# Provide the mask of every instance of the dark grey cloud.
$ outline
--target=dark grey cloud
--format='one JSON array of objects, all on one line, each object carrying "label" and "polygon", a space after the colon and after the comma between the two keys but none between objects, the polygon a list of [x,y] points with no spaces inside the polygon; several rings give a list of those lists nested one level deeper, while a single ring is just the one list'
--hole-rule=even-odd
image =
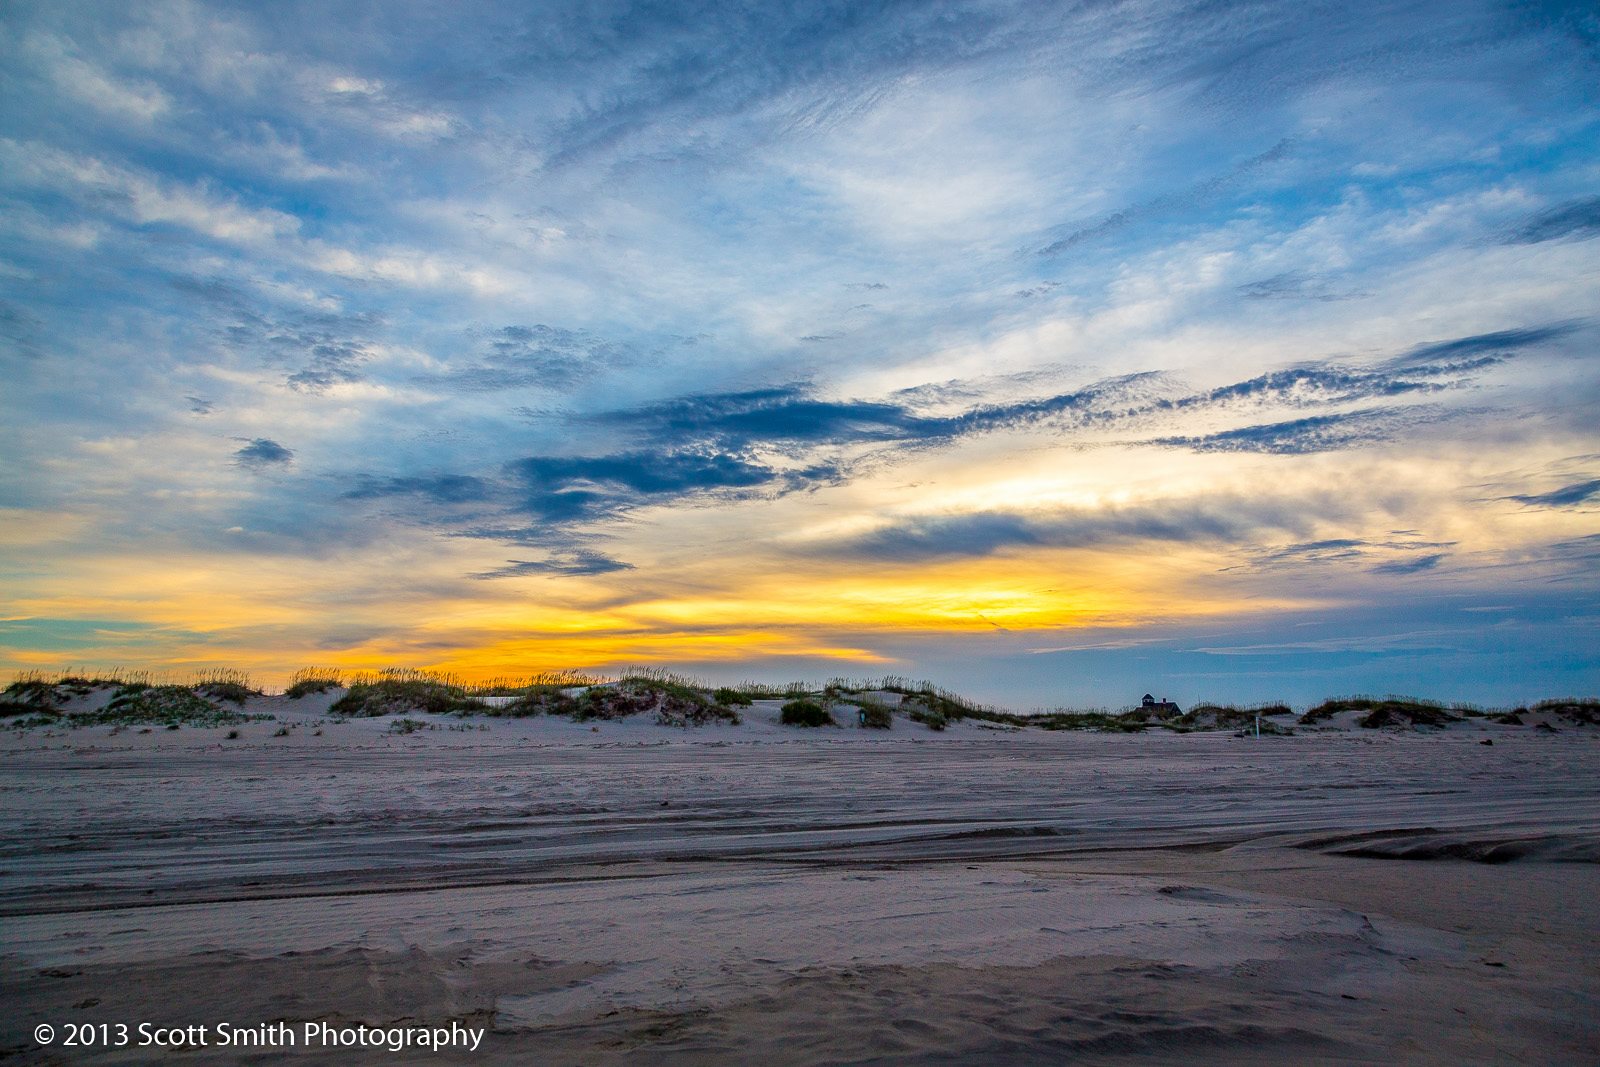
[{"label": "dark grey cloud", "polygon": [[0,341],[4,350],[28,358],[39,358],[43,352],[39,342],[45,325],[38,317],[12,304],[0,300]]},{"label": "dark grey cloud", "polygon": [[634,360],[630,352],[620,345],[600,339],[585,332],[568,330],[543,324],[505,326],[482,338],[479,358],[417,380],[473,393],[532,388],[560,391],[570,390],[606,369],[626,366]]},{"label": "dark grey cloud", "polygon": [[742,451],[751,449],[875,443],[936,444],[973,434],[1055,420],[1083,425],[1150,409],[1160,374],[1144,373],[1104,379],[1071,392],[998,404],[976,405],[959,414],[934,416],[919,413],[909,400],[823,400],[805,385],[789,385],[739,392],[690,395],[634,409],[603,414],[595,420],[663,445]]},{"label": "dark grey cloud", "polygon": [[476,476],[453,474],[427,475],[383,478],[361,477],[358,487],[345,493],[346,499],[369,499],[392,496],[414,496],[442,505],[451,505],[483,502],[492,498],[494,491],[492,483]]},{"label": "dark grey cloud", "polygon": [[1287,503],[1233,499],[1210,502],[1072,511],[1046,514],[996,511],[954,516],[924,516],[905,519],[862,535],[811,547],[807,554],[884,561],[915,562],[945,558],[985,557],[1015,547],[1092,548],[1147,542],[1188,543],[1231,543],[1249,540],[1267,531],[1298,533],[1310,525],[1314,517],[1303,510]]},{"label": "dark grey cloud", "polygon": [[[1083,430],[1147,431],[1194,415],[1333,407],[1366,401],[1367,407],[1184,436],[1134,437],[1122,443],[1210,452],[1308,453],[1360,447],[1392,439],[1448,414],[1437,406],[1381,404],[1387,400],[1458,387],[1511,351],[1566,331],[1559,326],[1506,331],[1433,344],[1407,354],[1408,366],[1364,368],[1328,363],[1291,367],[1204,391],[1174,394],[1174,383],[1163,374],[1144,372],[1101,379],[1069,391],[984,404],[981,389],[954,384],[899,392],[882,399],[826,399],[804,382],[728,392],[699,393],[581,417],[585,428],[617,442],[614,451],[588,455],[541,454],[511,460],[491,475],[441,473],[363,478],[346,494],[351,500],[411,495],[437,509],[430,521],[469,526],[456,535],[538,547],[553,554],[547,559],[513,561],[503,573],[572,573],[610,558],[584,547],[582,531],[646,506],[775,497],[843,482],[908,450],[941,447],[967,437],[1022,427],[1046,427],[1065,436]],[[984,553],[1022,544],[1076,545],[1117,537],[1147,540],[1230,539],[1262,524],[1256,518],[1240,524],[1221,511],[1177,515],[1139,514],[1083,519],[1066,526],[1011,514],[920,520],[874,534],[849,551],[878,558]],[[493,336],[522,356],[533,346],[575,337],[546,329],[520,328]],[[1006,385],[1037,384],[1031,376]]]},{"label": "dark grey cloud", "polygon": [[[1447,341],[1422,344],[1387,362],[1387,368],[1414,368],[1424,365],[1513,354],[1518,350],[1565,337],[1584,327],[1586,323],[1574,321],[1555,323],[1534,327],[1516,328],[1463,337]],[[1484,364],[1471,362],[1472,368]]]},{"label": "dark grey cloud", "polygon": [[1262,555],[1256,562],[1263,563],[1296,562],[1319,562],[1357,558],[1368,545],[1366,541],[1358,539],[1325,539],[1317,541],[1293,544]]},{"label": "dark grey cloud", "polygon": [[1436,409],[1412,406],[1392,409],[1367,409],[1349,413],[1314,416],[1293,420],[1255,425],[1205,435],[1157,438],[1151,444],[1187,448],[1197,452],[1251,452],[1286,455],[1325,452],[1365,446],[1390,440],[1409,429],[1438,418]]},{"label": "dark grey cloud", "polygon": [[508,560],[506,566],[475,574],[471,577],[483,580],[540,575],[571,576],[591,576],[635,569],[632,565],[592,551],[580,550],[554,554],[546,560],[534,561]]},{"label": "dark grey cloud", "polygon": [[1167,401],[1157,401],[1151,409],[1180,411],[1224,407],[1247,401],[1258,406],[1270,404],[1294,407],[1323,406],[1447,389],[1461,382],[1459,375],[1491,365],[1498,361],[1490,356],[1469,364],[1453,364],[1446,367],[1417,367],[1404,374],[1356,369],[1334,365],[1306,366],[1271,372],[1243,381]]},{"label": "dark grey cloud", "polygon": [[211,400],[187,394],[184,398],[189,404],[191,413],[202,416],[212,414],[215,409],[215,403]]},{"label": "dark grey cloud", "polygon": [[285,382],[295,391],[317,394],[335,385],[360,381],[364,378],[363,367],[373,356],[371,335],[378,322],[377,317],[364,315],[346,316],[314,314],[275,320],[252,315],[241,318],[223,331],[227,342],[235,348],[255,354],[265,362],[299,367],[286,375]]},{"label": "dark grey cloud", "polygon": [[1053,281],[1044,281],[1032,286],[1016,291],[1014,295],[1021,299],[1030,299],[1047,294],[1061,287],[1061,283]]},{"label": "dark grey cloud", "polygon": [[[1600,532],[1578,538],[1554,543],[1547,547],[1553,558],[1562,562],[1577,562],[1586,564],[1590,561],[1600,560]],[[1596,572],[1588,571],[1591,576]]]},{"label": "dark grey cloud", "polygon": [[1600,235],[1600,196],[1571,201],[1531,216],[1507,236],[1507,243],[1529,244],[1568,238],[1588,239]]},{"label": "dark grey cloud", "polygon": [[292,462],[294,454],[292,450],[270,439],[255,438],[233,453],[237,465],[253,469],[263,469],[269,467],[286,465]]},{"label": "dark grey cloud", "polygon": [[365,344],[330,339],[314,340],[305,335],[295,338],[286,338],[281,335],[272,339],[279,343],[287,341],[301,345],[309,359],[302,369],[287,375],[286,382],[292,388],[301,392],[320,393],[335,385],[356,382],[362,379],[361,367],[370,357],[371,351]]},{"label": "dark grey cloud", "polygon": [[590,457],[534,456],[508,463],[507,470],[523,484],[518,509],[551,522],[587,521],[612,515],[628,508],[655,501],[679,499],[724,490],[744,490],[775,486],[784,480],[783,473],[770,466],[723,452],[667,452],[637,451]]},{"label": "dark grey cloud", "polygon": [[1600,479],[1575,483],[1542,494],[1520,495],[1513,495],[1502,498],[1531,506],[1552,508],[1567,507],[1575,507],[1600,496]]},{"label": "dark grey cloud", "polygon": [[1434,553],[1412,559],[1392,561],[1372,567],[1370,573],[1388,575],[1408,575],[1433,570],[1447,557],[1445,553]]},{"label": "dark grey cloud", "polygon": [[[1397,560],[1392,558],[1396,554],[1433,553],[1443,558],[1436,550],[1454,547],[1455,543],[1415,539],[1415,531],[1396,531],[1407,536],[1406,540],[1373,541],[1353,538],[1339,538],[1289,544],[1257,553],[1246,564],[1228,569],[1271,569],[1373,561],[1375,556],[1385,561],[1373,569],[1378,573],[1408,573],[1413,569],[1419,570],[1431,565],[1416,566],[1419,557],[1413,555]],[[1396,565],[1402,570],[1388,570]]]},{"label": "dark grey cloud", "polygon": [[1322,276],[1300,271],[1288,271],[1236,287],[1236,292],[1247,299],[1258,300],[1305,300],[1329,302],[1353,299],[1367,294],[1338,289]]},{"label": "dark grey cloud", "polygon": [[[739,453],[764,449],[804,449],[830,445],[871,444],[933,445],[996,430],[1049,423],[1065,429],[1118,424],[1204,410],[1247,406],[1323,407],[1440,391],[1465,385],[1472,373],[1492,365],[1516,349],[1571,332],[1573,326],[1561,325],[1489,334],[1430,345],[1402,357],[1406,365],[1374,369],[1321,364],[1292,367],[1204,391],[1172,397],[1164,374],[1144,372],[1102,379],[1072,391],[1000,403],[974,404],[956,414],[926,414],[923,401],[959,398],[959,393],[909,390],[881,400],[825,400],[803,383],[736,392],[692,394],[631,409],[598,414],[592,420],[663,451],[714,450]],[[1217,450],[1277,450],[1325,450],[1374,439],[1381,425],[1395,421],[1394,409],[1374,409],[1234,430],[1206,438],[1161,438],[1151,443]],[[1411,417],[1422,418],[1425,409],[1411,408]]]},{"label": "dark grey cloud", "polygon": [[597,421],[654,442],[683,446],[719,447],[725,450],[739,450],[756,445],[811,444],[896,440],[929,435],[935,420],[923,420],[906,407],[892,402],[821,400],[805,385],[788,385],[738,392],[693,394],[633,409],[600,414]]},{"label": "dark grey cloud", "polygon": [[203,307],[203,316],[223,344],[256,362],[271,366],[291,368],[284,381],[294,391],[317,394],[333,386],[363,380],[364,367],[373,357],[375,340],[387,323],[383,315],[371,311],[348,312],[261,307],[261,301],[236,285],[220,279],[180,276],[167,279],[167,286]]}]

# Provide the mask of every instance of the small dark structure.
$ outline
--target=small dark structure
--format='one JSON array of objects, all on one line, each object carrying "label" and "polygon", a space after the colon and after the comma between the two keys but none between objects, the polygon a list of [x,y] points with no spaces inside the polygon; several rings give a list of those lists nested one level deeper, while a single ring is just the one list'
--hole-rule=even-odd
[{"label": "small dark structure", "polygon": [[1142,697],[1141,710],[1163,719],[1175,717],[1182,714],[1182,710],[1176,703],[1168,701],[1164,696],[1159,702],[1152,695],[1147,693]]}]

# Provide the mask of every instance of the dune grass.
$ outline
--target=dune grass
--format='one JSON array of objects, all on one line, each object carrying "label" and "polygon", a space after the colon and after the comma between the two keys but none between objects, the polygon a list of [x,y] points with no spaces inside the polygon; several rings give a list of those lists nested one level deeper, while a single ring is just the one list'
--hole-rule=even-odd
[{"label": "dune grass", "polygon": [[272,719],[270,715],[250,715],[226,709],[198,694],[192,688],[174,685],[150,686],[136,684],[121,688],[102,709],[95,711],[72,713],[66,717],[72,726],[114,725],[208,726],[234,725],[255,720]]},{"label": "dune grass", "polygon": [[1463,720],[1468,709],[1464,707],[1451,708],[1437,702],[1393,695],[1380,698],[1361,696],[1331,699],[1308,710],[1298,719],[1301,724],[1312,725],[1325,721],[1342,712],[1359,711],[1367,713],[1356,722],[1361,727],[1370,729],[1391,726],[1427,726],[1440,727]]},{"label": "dune grass", "polygon": [[488,705],[470,695],[460,682],[449,675],[411,669],[394,668],[359,677],[329,709],[330,714],[347,717],[369,717],[416,711],[437,714],[462,714],[486,710]]},{"label": "dune grass", "polygon": [[[740,721],[740,711],[758,700],[786,700],[779,720],[790,725],[834,723],[833,704],[855,705],[870,728],[891,729],[896,712],[935,731],[965,719],[1053,731],[1137,732],[1155,727],[1175,732],[1232,729],[1252,731],[1259,714],[1262,734],[1291,732],[1280,721],[1294,712],[1281,702],[1248,707],[1201,701],[1182,714],[1164,719],[1136,706],[1117,711],[1065,708],[1025,716],[982,704],[931,683],[893,675],[872,679],[833,678],[821,685],[799,681],[776,684],[752,681],[726,686],[656,667],[629,668],[610,678],[588,670],[550,670],[473,682],[445,672],[400,668],[356,672],[327,666],[296,670],[284,695],[292,699],[343,688],[329,711],[340,718],[413,713],[515,717],[556,714],[582,720],[652,714],[659,723],[681,726]],[[114,724],[203,725],[243,721],[246,702],[264,695],[244,670],[216,666],[183,677],[144,670],[22,670],[0,693],[0,716],[13,726]],[[1559,697],[1512,709],[1488,709],[1403,696],[1354,695],[1325,700],[1300,714],[1295,724],[1314,727],[1349,711],[1362,729],[1442,727],[1470,718],[1503,725],[1527,725],[1529,717],[1600,727],[1600,698]],[[97,702],[91,694],[110,689],[111,697],[99,711],[70,711]],[[901,696],[898,708],[885,704],[879,692]],[[483,697],[514,698],[505,704],[487,705]]]},{"label": "dune grass", "polygon": [[780,710],[780,722],[784,725],[807,727],[817,727],[837,725],[830,712],[818,701],[805,698],[799,698],[785,703]]},{"label": "dune grass", "polygon": [[1238,729],[1255,730],[1256,718],[1260,716],[1262,733],[1279,733],[1283,730],[1268,717],[1274,716],[1293,715],[1292,709],[1282,703],[1272,703],[1243,707],[1202,702],[1191,707],[1188,711],[1159,723],[1164,727],[1179,732],[1214,729]]},{"label": "dune grass", "polygon": [[290,684],[285,690],[284,696],[297,700],[306,696],[320,694],[332,689],[343,687],[343,673],[339,668],[325,667],[307,667],[297,670],[291,678]]}]

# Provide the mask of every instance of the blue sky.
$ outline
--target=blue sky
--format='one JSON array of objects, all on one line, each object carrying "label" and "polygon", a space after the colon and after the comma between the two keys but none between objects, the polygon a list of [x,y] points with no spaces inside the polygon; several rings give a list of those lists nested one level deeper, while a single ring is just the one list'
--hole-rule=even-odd
[{"label": "blue sky", "polygon": [[416,4],[9,4],[0,15],[0,509],[0,668],[242,665],[269,681],[307,663],[437,666],[479,676],[651,662],[718,678],[912,675],[1016,707],[1124,703],[1151,689],[1175,699],[1307,699],[1355,691],[1414,692],[1493,703],[1600,689],[1600,447],[1593,413],[1600,408],[1600,18],[1582,4]]}]

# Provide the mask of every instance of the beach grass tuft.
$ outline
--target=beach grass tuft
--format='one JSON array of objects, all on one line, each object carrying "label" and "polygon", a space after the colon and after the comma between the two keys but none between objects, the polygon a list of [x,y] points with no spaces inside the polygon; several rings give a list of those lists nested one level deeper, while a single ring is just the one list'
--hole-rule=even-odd
[{"label": "beach grass tuft", "polygon": [[331,715],[349,717],[369,717],[413,711],[437,714],[463,714],[487,710],[488,705],[470,694],[455,676],[418,670],[394,668],[382,670],[373,675],[361,675],[329,709]]},{"label": "beach grass tuft", "polygon": [[805,698],[790,700],[781,707],[780,720],[782,724],[806,727],[816,727],[837,725],[831,714],[820,702]]},{"label": "beach grass tuft", "polygon": [[1331,699],[1310,709],[1300,717],[1300,724],[1312,725],[1325,721],[1342,712],[1359,711],[1367,713],[1356,722],[1361,727],[1371,729],[1392,726],[1419,726],[1442,727],[1465,718],[1465,708],[1451,708],[1438,702],[1393,695],[1380,698],[1359,696]]}]

